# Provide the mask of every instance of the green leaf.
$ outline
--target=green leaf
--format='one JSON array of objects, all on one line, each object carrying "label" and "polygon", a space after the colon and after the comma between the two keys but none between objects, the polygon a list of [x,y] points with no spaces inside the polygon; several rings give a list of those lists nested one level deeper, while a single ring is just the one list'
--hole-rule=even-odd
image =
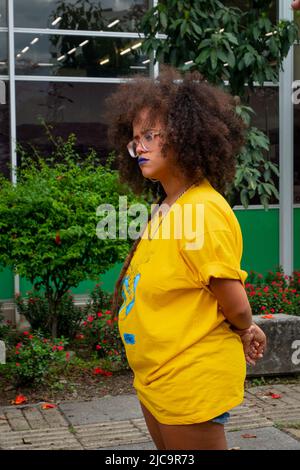
[{"label": "green leaf", "polygon": [[218,58],[217,55],[217,51],[214,49],[212,49],[210,55],[211,67],[212,65],[212,70],[215,70],[217,67]]},{"label": "green leaf", "polygon": [[164,30],[167,28],[168,22],[168,18],[164,11],[161,11],[160,14],[160,21],[162,26]]},{"label": "green leaf", "polygon": [[245,208],[247,209],[249,205],[249,200],[247,188],[246,190],[245,188],[241,190],[240,194],[240,198],[241,202],[244,207]]}]

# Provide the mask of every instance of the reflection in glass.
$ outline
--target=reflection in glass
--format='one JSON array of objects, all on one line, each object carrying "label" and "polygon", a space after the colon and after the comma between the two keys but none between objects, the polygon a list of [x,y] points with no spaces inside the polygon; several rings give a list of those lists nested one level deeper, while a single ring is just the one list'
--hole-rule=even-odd
[{"label": "reflection in glass", "polygon": [[253,108],[256,114],[253,116],[251,125],[263,131],[269,138],[271,143],[269,156],[272,162],[279,163],[279,91],[278,87],[255,87],[254,91],[250,95],[249,105]]},{"label": "reflection in glass", "polygon": [[8,23],[7,22],[7,0],[0,0],[0,27],[6,27]]},{"label": "reflection in glass", "polygon": [[16,82],[16,91],[17,141],[23,145],[32,145],[49,154],[51,150],[49,142],[45,134],[45,130],[41,123],[41,119],[53,127],[53,134],[66,138],[71,132],[77,136],[77,150],[83,155],[87,153],[90,147],[94,148],[103,160],[107,157],[109,151],[107,143],[107,124],[105,118],[105,111],[104,100],[115,90],[117,85],[93,83],[64,83],[42,82]]},{"label": "reflection in glass", "polygon": [[[253,108],[255,112],[251,121],[251,126],[256,127],[267,135],[270,141],[269,159],[274,163],[279,164],[279,87],[255,87],[253,92],[250,92],[248,96],[249,102],[248,101],[249,106]],[[278,190],[279,188],[279,181],[277,177],[273,175],[273,180]],[[255,197],[251,202],[251,204],[260,204],[259,198]],[[270,200],[270,204],[278,204],[278,200],[274,198]]]},{"label": "reflection in glass", "polygon": [[42,75],[104,77],[124,77],[137,73],[147,74],[149,70],[149,60],[141,51],[141,41],[137,39],[113,38],[51,35],[41,35],[15,34],[16,58],[16,75]]},{"label": "reflection in glass", "polygon": [[6,75],[8,72],[8,50],[7,37],[7,33],[4,32],[0,32],[0,75]]},{"label": "reflection in glass", "polygon": [[9,90],[8,81],[4,81],[6,90],[6,104],[0,104],[0,173],[5,175],[6,177],[10,177],[10,167],[9,169],[10,161],[10,133],[9,102]]},{"label": "reflection in glass", "polygon": [[[253,0],[222,0],[222,3],[229,7],[237,7],[244,11],[246,11],[253,7]],[[270,18],[272,22],[276,22],[277,20],[277,0],[271,0],[267,2],[262,1],[256,3],[259,3],[265,7],[266,7],[266,11],[268,11],[270,15]],[[286,1],[288,0],[283,0]]]},{"label": "reflection in glass", "polygon": [[130,31],[136,31],[137,27],[137,22],[143,15],[148,7],[148,0],[46,0],[14,0],[15,8],[15,26],[19,27],[85,30]]}]

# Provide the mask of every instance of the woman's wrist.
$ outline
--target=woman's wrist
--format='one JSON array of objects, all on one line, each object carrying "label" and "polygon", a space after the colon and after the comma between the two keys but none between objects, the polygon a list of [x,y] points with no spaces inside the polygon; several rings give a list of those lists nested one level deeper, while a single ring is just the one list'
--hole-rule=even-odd
[{"label": "woman's wrist", "polygon": [[231,323],[231,327],[232,331],[240,335],[242,335],[248,333],[249,333],[249,332],[251,328],[251,327],[255,325],[255,322],[254,324],[253,320],[248,328],[240,329],[236,327],[232,324]]}]

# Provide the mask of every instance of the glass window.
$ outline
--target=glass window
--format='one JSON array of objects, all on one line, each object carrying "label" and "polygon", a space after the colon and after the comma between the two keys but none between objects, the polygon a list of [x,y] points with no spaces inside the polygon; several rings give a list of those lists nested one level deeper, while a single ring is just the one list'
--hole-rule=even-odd
[{"label": "glass window", "polygon": [[86,30],[129,31],[136,31],[137,27],[137,21],[144,13],[148,8],[148,0],[43,0],[14,0],[15,10],[15,26],[18,27]]},{"label": "glass window", "polygon": [[0,75],[7,75],[8,73],[8,50],[7,37],[7,33],[3,32],[0,32]]},{"label": "glass window", "polygon": [[300,204],[300,45],[294,45],[294,77],[295,81],[294,86],[295,86],[293,95],[294,111],[294,202]]},{"label": "glass window", "polygon": [[[271,161],[277,164],[279,163],[279,88],[277,87],[255,87],[253,92],[249,92],[248,97],[248,104],[255,112],[251,121],[251,126],[255,127],[264,132],[269,137],[270,143],[270,149],[268,157]],[[251,204],[260,204],[260,198],[257,196],[251,200]],[[273,180],[278,190],[279,188],[279,178],[273,175]],[[274,197],[270,200],[270,204],[278,204],[278,200]]]},{"label": "glass window", "polygon": [[10,130],[9,103],[9,92],[8,81],[1,81],[1,90],[4,83],[5,91],[5,103],[2,103],[2,99],[0,102],[0,172],[9,178],[10,172],[10,167],[9,169],[10,161],[10,142],[9,138],[10,134]]},{"label": "glass window", "polygon": [[[223,3],[227,6],[233,7],[237,7],[244,11],[248,10],[253,7],[253,0],[223,0],[222,3]],[[275,22],[277,17],[277,3],[279,3],[275,0],[272,0],[268,2],[262,2],[264,1],[257,2],[266,7],[266,10],[269,10],[270,14],[270,17],[273,22]],[[286,1],[288,0],[283,0]]]},{"label": "glass window", "polygon": [[141,51],[141,41],[136,39],[72,36],[50,35],[41,35],[37,36],[26,34],[15,34],[16,58],[16,75],[42,75],[65,76],[110,77],[125,77],[136,73],[149,74],[149,60]]},{"label": "glass window", "polygon": [[250,94],[249,101],[249,105],[254,109],[255,113],[252,118],[252,125],[265,133],[270,138],[270,149],[269,158],[274,162],[278,164],[279,162],[279,91],[278,87],[268,87],[255,87],[254,91]]},{"label": "glass window", "polygon": [[106,158],[109,152],[107,141],[107,124],[105,118],[105,111],[104,100],[115,90],[117,85],[93,83],[64,83],[42,82],[22,82],[16,82],[16,106],[17,128],[17,141],[23,145],[32,145],[44,152],[49,153],[51,146],[46,136],[44,127],[41,123],[41,119],[53,127],[53,134],[66,138],[71,132],[77,136],[77,149],[84,155],[91,147],[95,149],[100,157]]},{"label": "glass window", "polygon": [[6,27],[8,23],[7,22],[7,0],[0,0],[0,27]]}]

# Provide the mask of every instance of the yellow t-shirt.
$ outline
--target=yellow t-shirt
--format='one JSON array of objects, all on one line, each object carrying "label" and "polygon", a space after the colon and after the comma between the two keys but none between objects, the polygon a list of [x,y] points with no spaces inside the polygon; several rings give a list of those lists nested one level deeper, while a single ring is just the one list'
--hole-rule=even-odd
[{"label": "yellow t-shirt", "polygon": [[[119,330],[125,345],[127,357],[134,374],[134,384],[139,399],[158,421],[165,424],[190,424],[208,421],[238,405],[243,401],[246,366],[241,340],[231,329],[220,309],[216,299],[209,289],[210,277],[237,279],[244,283],[247,273],[239,268],[242,254],[242,237],[238,222],[232,210],[226,201],[205,179],[201,184],[192,187],[177,200],[165,217],[161,218],[161,224],[151,240],[143,237],[136,250],[124,279],[122,293],[124,301],[119,313]],[[191,221],[195,231],[182,229],[182,238],[178,227],[182,221]],[[168,228],[171,236],[167,240]]]}]

